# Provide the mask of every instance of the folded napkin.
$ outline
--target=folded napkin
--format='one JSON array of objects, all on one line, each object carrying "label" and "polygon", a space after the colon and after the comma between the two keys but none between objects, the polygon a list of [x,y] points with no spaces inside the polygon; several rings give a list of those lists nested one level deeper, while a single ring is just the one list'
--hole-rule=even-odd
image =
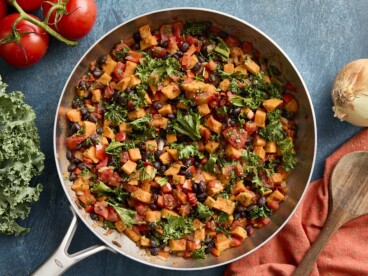
[{"label": "folded napkin", "polygon": [[[297,265],[317,238],[324,224],[327,217],[328,207],[328,187],[332,171],[336,163],[345,155],[351,152],[358,151],[368,151],[368,129],[364,129],[352,138],[327,158],[325,165],[324,177],[311,183],[308,188],[305,196],[296,212],[285,227],[270,241],[255,252],[244,258],[229,265],[225,273],[226,276],[233,275],[291,275]],[[368,215],[365,215],[350,221],[341,227],[330,239],[317,261],[310,275],[368,275]]]}]

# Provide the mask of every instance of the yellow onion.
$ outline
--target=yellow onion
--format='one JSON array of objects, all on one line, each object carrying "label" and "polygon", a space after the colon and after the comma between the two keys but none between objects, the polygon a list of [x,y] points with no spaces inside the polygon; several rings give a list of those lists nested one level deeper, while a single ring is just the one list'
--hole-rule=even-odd
[{"label": "yellow onion", "polygon": [[368,59],[360,59],[352,62],[343,67],[339,73],[338,73],[334,82],[331,94],[332,95],[334,116],[339,118],[342,121],[346,121],[354,125],[364,127],[368,126]]}]

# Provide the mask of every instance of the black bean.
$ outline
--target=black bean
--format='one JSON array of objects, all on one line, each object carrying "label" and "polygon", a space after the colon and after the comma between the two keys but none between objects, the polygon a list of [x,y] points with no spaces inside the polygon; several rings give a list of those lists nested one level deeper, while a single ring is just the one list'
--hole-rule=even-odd
[{"label": "black bean", "polygon": [[264,206],[266,203],[266,201],[265,196],[264,198],[263,196],[259,198],[257,202],[260,207]]},{"label": "black bean", "polygon": [[199,184],[198,188],[199,192],[204,193],[206,190],[206,183],[204,181],[200,181]]},{"label": "black bean", "polygon": [[255,204],[251,204],[253,205],[249,205],[246,209],[248,211],[250,211],[256,208],[258,206]]},{"label": "black bean", "polygon": [[175,53],[172,57],[176,59],[179,59],[179,55],[178,57]]},{"label": "black bean", "polygon": [[66,153],[66,157],[68,160],[72,160],[73,159],[73,155],[72,151],[68,149]]},{"label": "black bean", "polygon": [[141,153],[142,159],[143,160],[147,160],[149,157],[149,153],[145,152],[143,152]]},{"label": "black bean", "polygon": [[234,126],[235,125],[235,121],[231,119],[229,119],[228,118],[227,123],[229,126]]},{"label": "black bean", "polygon": [[206,61],[204,57],[200,55],[197,56],[199,62],[202,63],[204,63]]},{"label": "black bean", "polygon": [[71,134],[72,134],[76,133],[79,129],[80,130],[81,127],[80,126],[78,123],[73,123],[71,129],[70,128]]},{"label": "black bean", "polygon": [[159,171],[163,173],[167,170],[167,166],[164,165],[160,167]]},{"label": "black bean", "polygon": [[207,194],[205,193],[201,193],[197,195],[197,198],[199,202],[204,202],[206,200],[207,196]]},{"label": "black bean", "polygon": [[118,94],[120,95],[116,98],[116,102],[120,104],[124,103],[125,101],[125,99],[123,95],[122,94]]},{"label": "black bean", "polygon": [[140,44],[139,43],[135,43],[130,47],[134,50],[139,50],[140,48]]},{"label": "black bean", "polygon": [[166,40],[167,41],[162,41],[160,44],[161,47],[166,48],[168,47],[168,41]]},{"label": "black bean", "polygon": [[225,31],[220,31],[218,34],[219,37],[223,39],[226,38],[227,34]]},{"label": "black bean", "polygon": [[168,53],[163,57],[161,58],[165,60],[169,58],[170,58],[170,54]]},{"label": "black bean", "polygon": [[248,212],[244,211],[240,213],[240,216],[243,218],[247,217],[247,213]]},{"label": "black bean", "polygon": [[212,82],[216,82],[217,80],[217,78],[215,74],[210,74],[209,77],[209,81]]},{"label": "black bean", "polygon": [[97,144],[99,141],[99,136],[96,134],[94,134],[90,136],[90,139],[93,144]]},{"label": "black bean", "polygon": [[133,38],[136,42],[140,42],[141,38],[141,36],[139,32],[134,32],[133,34]]},{"label": "black bean", "polygon": [[212,242],[214,240],[211,238],[206,238],[204,241],[204,242],[206,245]]},{"label": "black bean", "polygon": [[248,235],[250,235],[253,231],[253,226],[249,225],[247,225],[245,229]]},{"label": "black bean", "polygon": [[78,150],[82,148],[83,144],[84,143],[80,143],[76,145],[75,149]]},{"label": "black bean", "polygon": [[153,164],[153,167],[157,169],[160,169],[161,165],[159,161],[155,161]]},{"label": "black bean", "polygon": [[199,62],[197,62],[192,69],[194,72],[199,72],[199,71],[201,68],[201,63]]},{"label": "black bean", "polygon": [[80,162],[81,164],[81,160],[80,160],[76,158],[75,157],[72,161],[72,163],[76,164],[77,166]]},{"label": "black bean", "polygon": [[162,241],[160,245],[161,248],[163,248],[167,246],[167,242]]},{"label": "black bean", "polygon": [[149,204],[149,208],[152,210],[157,210],[158,208],[158,206],[156,204],[152,203],[153,204]]},{"label": "black bean", "polygon": [[94,212],[91,212],[90,214],[90,218],[93,220],[98,220],[99,216]]},{"label": "black bean", "polygon": [[187,179],[191,179],[193,176],[193,172],[191,170],[187,170],[185,174],[185,175]]},{"label": "black bean", "polygon": [[76,180],[77,179],[77,175],[73,172],[71,172],[69,176],[69,180],[72,181]]},{"label": "black bean", "polygon": [[177,57],[182,57],[183,56],[183,52],[179,50],[177,51],[176,51],[175,55],[179,56]]},{"label": "black bean", "polygon": [[203,44],[205,45],[202,45],[201,49],[201,53],[205,55],[209,54],[208,53],[207,45]]},{"label": "black bean", "polygon": [[193,190],[196,194],[198,191],[198,183],[194,182],[193,185]]},{"label": "black bean", "polygon": [[180,48],[180,49],[183,53],[187,51],[189,47],[189,44],[187,42],[183,42],[179,48]]},{"label": "black bean", "polygon": [[97,133],[97,134],[101,135],[103,133],[103,129],[104,128],[100,127],[99,128],[98,127],[96,131]]},{"label": "black bean", "polygon": [[176,115],[175,117],[175,114],[171,113],[166,116],[170,119],[175,119]]},{"label": "black bean", "polygon": [[179,172],[180,175],[185,175],[186,173],[186,169],[185,168],[181,168]]},{"label": "black bean", "polygon": [[107,58],[106,55],[103,55],[99,57],[97,63],[98,61],[99,66],[100,65],[104,64]]},{"label": "black bean", "polygon": [[154,154],[157,159],[159,158],[162,153],[162,150],[156,150]]},{"label": "black bean", "polygon": [[244,206],[239,205],[237,206],[236,207],[235,211],[239,212],[243,212],[247,210],[248,209]]},{"label": "black bean", "polygon": [[153,248],[159,247],[160,245],[155,239],[151,239],[150,242],[150,246]]},{"label": "black bean", "polygon": [[200,163],[199,161],[195,161],[194,164],[195,167],[199,167]]},{"label": "black bean", "polygon": [[79,163],[78,166],[79,169],[83,171],[86,167],[83,163]]},{"label": "black bean", "polygon": [[96,67],[93,71],[93,75],[96,77],[98,77],[102,76],[103,73],[101,69],[100,71],[100,69]]},{"label": "black bean", "polygon": [[238,107],[234,109],[233,109],[231,113],[234,115],[239,115],[241,111],[241,109],[242,108]]},{"label": "black bean", "polygon": [[157,109],[161,109],[162,107],[162,103],[161,102],[158,102],[154,103],[154,108]]},{"label": "black bean", "polygon": [[88,116],[88,120],[94,123],[97,123],[98,120],[97,119],[94,115],[90,114]]},{"label": "black bean", "polygon": [[193,161],[191,159],[187,159],[184,163],[185,166],[188,167],[193,165]]},{"label": "black bean", "polygon": [[80,109],[80,111],[82,115],[86,115],[88,112],[87,108],[84,107]]},{"label": "black bean", "polygon": [[241,217],[241,213],[237,212],[234,212],[233,215],[234,220],[236,220],[240,218]]},{"label": "black bean", "polygon": [[75,109],[79,107],[82,103],[80,99],[75,99],[77,100],[73,100],[72,105],[73,108]]},{"label": "black bean", "polygon": [[204,251],[206,255],[207,254],[210,254],[212,250],[212,248],[210,247],[206,247]]},{"label": "black bean", "polygon": [[151,248],[150,251],[151,255],[156,256],[159,254],[160,249],[158,248]]},{"label": "black bean", "polygon": [[73,172],[76,168],[76,165],[74,164],[70,164],[67,169],[68,169],[69,172]]},{"label": "black bean", "polygon": [[195,209],[193,208],[191,208],[189,214],[189,216],[194,216],[196,213]]}]

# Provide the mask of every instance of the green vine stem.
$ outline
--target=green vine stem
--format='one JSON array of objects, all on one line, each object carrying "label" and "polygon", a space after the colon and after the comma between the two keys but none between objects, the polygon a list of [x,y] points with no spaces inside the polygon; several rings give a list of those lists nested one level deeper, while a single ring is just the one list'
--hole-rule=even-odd
[{"label": "green vine stem", "polygon": [[48,26],[45,22],[41,22],[30,16],[17,4],[16,0],[9,0],[9,1],[13,6],[20,14],[19,21],[17,19],[15,26],[13,27],[13,31],[17,23],[21,20],[26,20],[38,26],[46,31],[46,32],[60,41],[68,45],[69,46],[76,46],[78,43],[76,41],[70,40],[65,38]]}]

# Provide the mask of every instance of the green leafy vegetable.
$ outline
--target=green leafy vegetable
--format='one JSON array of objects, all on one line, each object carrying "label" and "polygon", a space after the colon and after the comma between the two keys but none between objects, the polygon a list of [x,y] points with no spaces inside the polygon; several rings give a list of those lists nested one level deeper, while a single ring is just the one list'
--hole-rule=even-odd
[{"label": "green leafy vegetable", "polygon": [[140,118],[128,123],[128,124],[134,128],[134,130],[141,131],[146,131],[147,129],[147,124],[151,123],[152,115],[147,115],[147,116]]},{"label": "green leafy vegetable", "polygon": [[253,209],[249,210],[247,210],[247,216],[251,219],[264,218],[268,217],[272,215],[272,211],[267,207],[266,206],[258,207],[260,206],[255,206]]},{"label": "green leafy vegetable", "polygon": [[168,179],[165,177],[161,177],[160,179],[155,182],[158,183],[161,187],[167,184],[168,183],[169,183]]},{"label": "green leafy vegetable", "polygon": [[108,145],[109,146],[105,148],[105,152],[111,155],[119,155],[121,153],[122,149],[122,148],[124,145],[125,144],[120,142],[114,141],[113,141]]},{"label": "green leafy vegetable", "polygon": [[219,160],[219,156],[218,153],[211,153],[207,162],[203,167],[204,170],[214,173],[215,173],[219,172],[217,171],[215,166]]},{"label": "green leafy vegetable", "polygon": [[196,113],[190,111],[188,114],[183,116],[180,110],[177,113],[177,117],[175,121],[174,120],[173,129],[178,133],[180,133],[187,136],[193,140],[194,141],[201,139],[201,135],[199,130],[200,122],[200,114]]},{"label": "green leafy vegetable", "polygon": [[129,228],[131,228],[135,222],[135,219],[137,212],[130,209],[123,208],[119,206],[109,203],[116,211],[120,218],[126,225]]},{"label": "green leafy vegetable", "polygon": [[227,61],[229,58],[230,53],[230,49],[227,45],[222,39],[218,37],[219,38],[217,38],[219,42],[214,50],[214,52],[218,53],[222,58],[225,61]]},{"label": "green leafy vegetable", "polygon": [[108,201],[113,204],[114,204],[125,202],[125,199],[130,196],[129,195],[128,193],[120,189],[113,189],[102,182],[100,181],[90,189],[92,193],[96,194],[99,197],[105,195],[109,195]]},{"label": "green leafy vegetable", "polygon": [[25,219],[30,211],[30,205],[38,200],[42,189],[42,185],[38,184],[34,187],[30,187],[30,182],[33,177],[40,174],[44,168],[44,154],[41,152],[39,138],[35,124],[35,113],[32,108],[23,102],[24,96],[21,92],[5,93],[6,84],[2,83],[0,75],[0,233],[17,236],[28,232],[30,228],[24,228],[17,223],[18,218]]},{"label": "green leafy vegetable", "polygon": [[184,236],[184,235],[189,234],[194,230],[193,226],[193,222],[189,220],[187,220],[183,217],[179,216],[169,216],[168,220],[166,224],[164,224],[164,228],[163,240],[166,241],[172,239],[179,239]]},{"label": "green leafy vegetable", "polygon": [[214,212],[213,211],[209,209],[209,207],[199,202],[197,204],[197,213],[198,213],[196,217],[204,221],[208,221],[214,214]]},{"label": "green leafy vegetable", "polygon": [[279,146],[282,153],[282,157],[283,161],[284,162],[283,167],[286,171],[290,171],[295,168],[296,164],[295,152],[293,142],[291,137],[288,137],[276,143],[279,145]]},{"label": "green leafy vegetable", "polygon": [[205,248],[206,250],[207,246],[202,246],[202,247],[193,251],[191,255],[192,258],[203,259],[205,259]]},{"label": "green leafy vegetable", "polygon": [[186,23],[184,27],[184,32],[183,32],[185,36],[191,35],[192,36],[199,36],[204,35],[209,28],[210,24],[206,22],[207,23],[202,23],[196,22],[194,23]]},{"label": "green leafy vegetable", "polygon": [[239,96],[233,96],[229,98],[230,103],[234,105],[235,106],[242,107],[246,106],[254,109],[258,107],[258,106],[254,101],[252,98],[246,98]]},{"label": "green leafy vegetable", "polygon": [[180,159],[193,157],[198,156],[199,158],[203,158],[204,157],[203,153],[202,153],[199,151],[197,143],[193,143],[189,145],[183,144],[176,144],[172,143],[171,145],[170,143],[170,148],[173,148],[178,150],[178,158]]},{"label": "green leafy vegetable", "polygon": [[104,118],[112,122],[112,123],[117,125],[120,124],[125,121],[128,113],[127,108],[119,104],[115,103],[105,103],[105,108],[106,110],[104,114]]},{"label": "green leafy vegetable", "polygon": [[286,135],[282,128],[282,125],[280,120],[281,116],[281,111],[277,109],[267,114],[268,124],[258,132],[263,137],[269,141],[279,141],[284,139]]},{"label": "green leafy vegetable", "polygon": [[228,221],[229,219],[229,215],[227,213],[223,212],[221,212],[217,218],[217,222],[222,223],[224,223]]}]

